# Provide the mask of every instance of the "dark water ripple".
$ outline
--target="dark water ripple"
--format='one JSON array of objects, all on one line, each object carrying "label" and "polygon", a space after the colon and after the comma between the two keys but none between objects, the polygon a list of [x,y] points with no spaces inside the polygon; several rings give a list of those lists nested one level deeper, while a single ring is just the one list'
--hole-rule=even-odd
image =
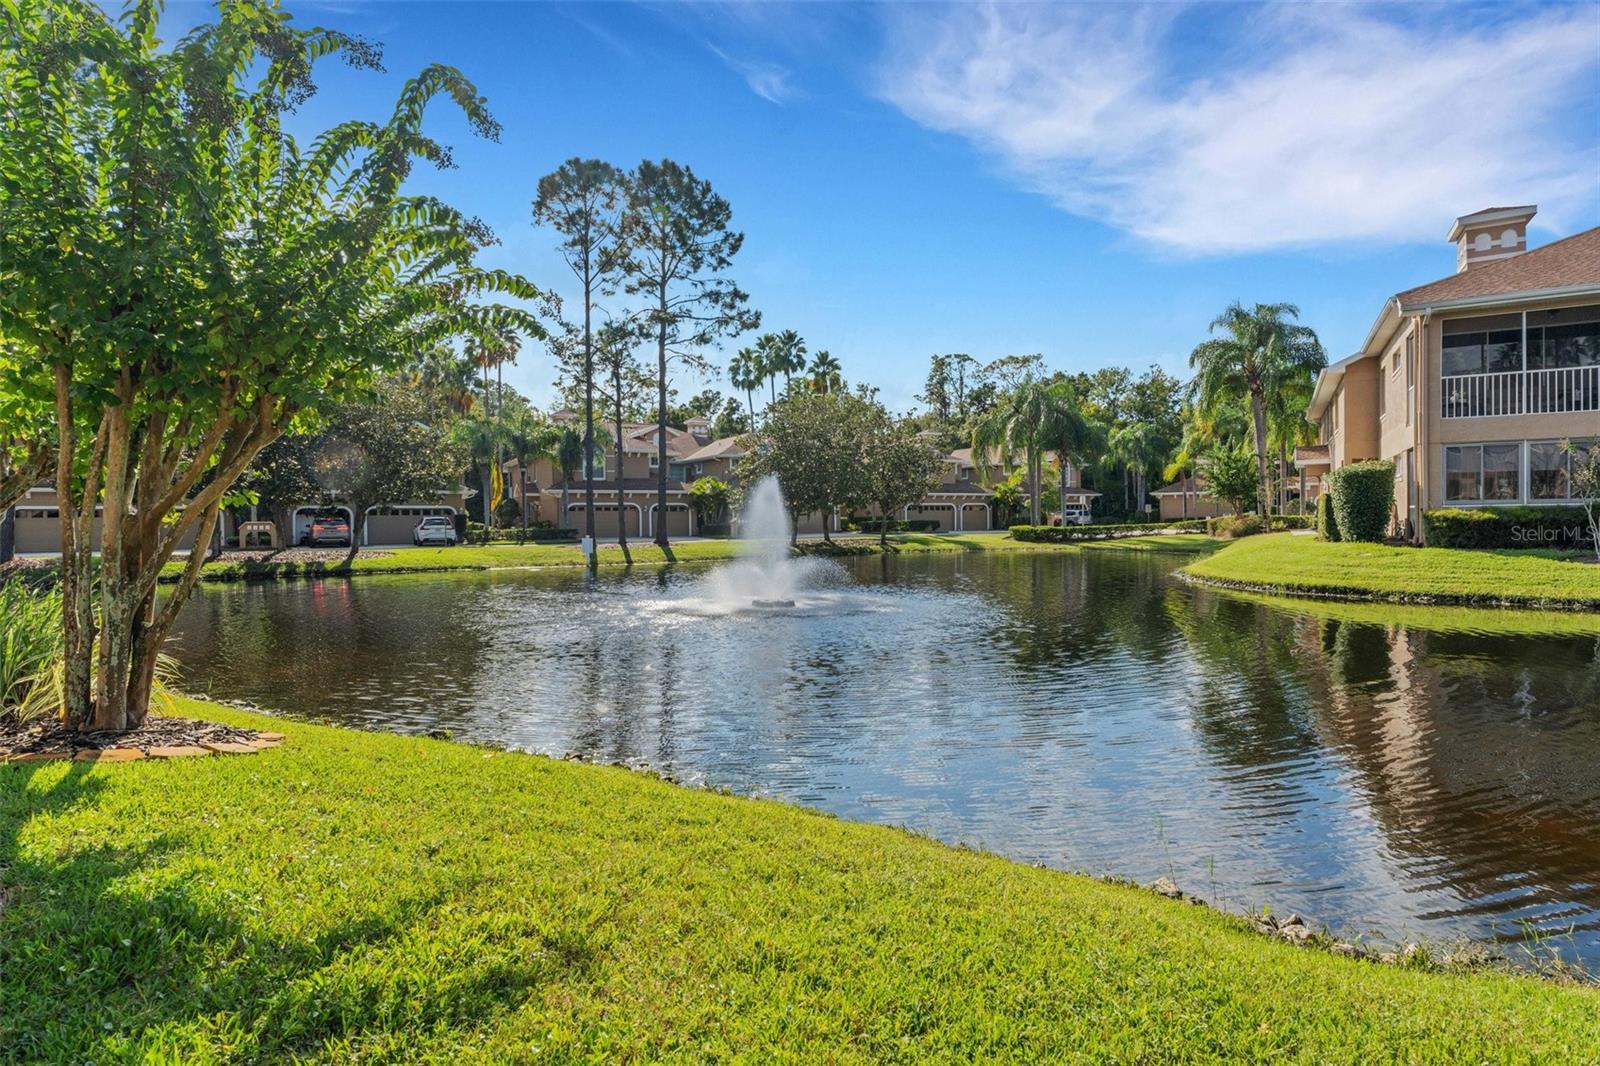
[{"label": "dark water ripple", "polygon": [[1569,956],[1600,966],[1600,637],[1539,626],[1519,635],[1468,613],[1343,618],[1335,608],[1287,608],[1187,587],[1169,577],[1174,560],[1109,553],[880,558],[818,572],[815,592],[793,612],[733,615],[704,610],[705,567],[649,575],[510,572],[206,589],[183,611],[177,652],[192,688],[301,715],[405,732],[439,729],[542,751],[646,762],[692,779],[785,797],[857,819],[900,824],[1030,861],[1146,879],[1169,873],[1191,890],[1231,906],[1299,910],[1344,932],[1393,939],[1418,936],[1510,943],[1536,932]]}]

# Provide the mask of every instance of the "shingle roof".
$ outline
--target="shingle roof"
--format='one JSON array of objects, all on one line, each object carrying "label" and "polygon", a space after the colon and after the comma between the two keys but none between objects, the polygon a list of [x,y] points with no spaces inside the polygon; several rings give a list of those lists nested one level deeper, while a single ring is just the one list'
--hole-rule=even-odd
[{"label": "shingle roof", "polygon": [[714,440],[685,456],[680,461],[685,463],[700,462],[727,457],[738,458],[747,454],[746,450],[738,445],[739,437],[731,436]]},{"label": "shingle roof", "polygon": [[1404,308],[1449,300],[1496,296],[1600,284],[1600,226],[1508,258],[1474,266],[1465,271],[1398,293],[1396,297]]}]

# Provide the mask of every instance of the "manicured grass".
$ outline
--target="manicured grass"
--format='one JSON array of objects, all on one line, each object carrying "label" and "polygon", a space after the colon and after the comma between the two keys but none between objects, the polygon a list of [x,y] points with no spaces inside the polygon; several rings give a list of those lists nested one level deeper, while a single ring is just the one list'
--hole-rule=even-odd
[{"label": "manicured grass", "polygon": [[[402,548],[385,555],[359,554],[348,572],[333,563],[268,562],[264,563],[216,562],[203,566],[202,581],[222,581],[284,579],[345,574],[391,573],[585,565],[580,548],[569,544],[496,544],[429,548]],[[1060,545],[1018,542],[1003,532],[941,535],[913,534],[890,536],[892,552],[1020,551],[1102,549],[1152,551],[1199,552],[1215,546],[1219,542],[1198,535],[1152,535],[1070,545]],[[707,561],[734,558],[741,548],[735,539],[678,542],[672,548],[676,561]],[[802,541],[803,553],[874,554],[880,551],[876,537],[841,537],[833,548],[814,538]],[[646,542],[629,545],[634,565],[662,565],[668,560],[660,549]],[[627,559],[615,545],[602,545],[599,551],[600,565],[624,565]],[[164,580],[175,580],[183,568],[181,561],[167,564]]]},{"label": "manicured grass", "polygon": [[1245,538],[1186,567],[1185,572],[1199,579],[1261,591],[1365,597],[1416,603],[1492,604],[1589,609],[1600,609],[1600,565],[1587,564],[1549,552],[1488,551],[1324,542],[1308,536],[1273,534]]},{"label": "manicured grass", "polygon": [[[101,766],[56,763],[0,766],[0,1056],[17,1061],[677,1061],[1580,1062],[1600,1046],[1600,991],[1487,972],[1442,974],[1345,959],[1264,939],[1233,918],[1147,893],[950,848],[892,829],[846,823],[784,805],[692,791],[631,773],[427,740],[277,722],[288,743],[259,755]],[[182,711],[250,725],[260,717],[188,702]]]}]

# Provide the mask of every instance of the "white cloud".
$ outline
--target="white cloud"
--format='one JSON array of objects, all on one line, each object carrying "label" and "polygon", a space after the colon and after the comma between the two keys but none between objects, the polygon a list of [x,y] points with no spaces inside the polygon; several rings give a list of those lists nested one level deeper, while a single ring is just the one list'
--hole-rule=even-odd
[{"label": "white cloud", "polygon": [[764,99],[779,106],[798,94],[792,82],[792,71],[777,63],[739,59],[714,45],[708,44],[709,48],[728,66],[743,77],[751,90]]},{"label": "white cloud", "polygon": [[1539,203],[1542,222],[1560,227],[1564,216],[1592,206],[1600,186],[1594,87],[1600,63],[1600,24],[1594,9],[1534,9],[1527,18],[1451,28],[1447,9],[1402,24],[1336,4],[1273,8],[1018,4],[980,7],[895,9],[878,91],[920,124],[968,138],[999,159],[1019,180],[1076,214],[1097,217],[1155,244],[1188,253],[1237,252],[1339,241],[1441,240],[1452,217],[1495,204]]}]

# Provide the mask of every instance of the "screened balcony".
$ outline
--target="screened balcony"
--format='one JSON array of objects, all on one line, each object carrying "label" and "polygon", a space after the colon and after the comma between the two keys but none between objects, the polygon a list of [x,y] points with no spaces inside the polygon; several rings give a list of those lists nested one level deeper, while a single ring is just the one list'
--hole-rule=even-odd
[{"label": "screened balcony", "polygon": [[[1441,413],[1444,418],[1459,418],[1600,411],[1600,308],[1585,308],[1446,323],[1442,350]],[[1491,328],[1462,328],[1481,325]]]}]

